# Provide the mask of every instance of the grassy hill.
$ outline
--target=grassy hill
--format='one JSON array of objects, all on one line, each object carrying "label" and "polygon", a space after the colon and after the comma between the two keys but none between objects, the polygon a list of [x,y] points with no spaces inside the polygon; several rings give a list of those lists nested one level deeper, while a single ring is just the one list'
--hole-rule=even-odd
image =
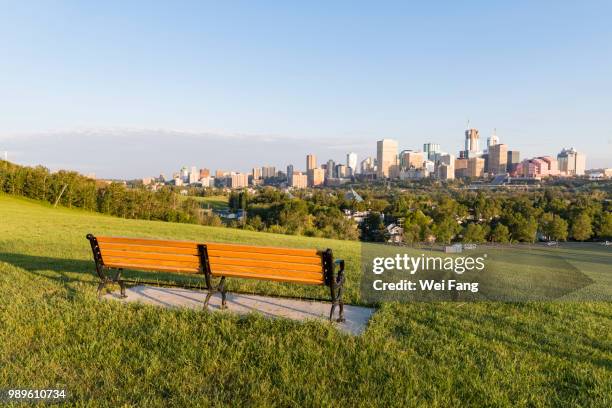
[{"label": "grassy hill", "polygon": [[[300,406],[361,405],[406,405],[439,406],[475,405],[502,406],[608,406],[612,404],[612,305],[608,302],[578,303],[385,303],[380,306],[364,336],[348,337],[326,323],[268,320],[257,315],[241,317],[227,313],[206,313],[189,310],[163,310],[148,306],[99,301],[95,295],[96,286],[86,233],[236,242],[282,246],[328,248],[347,261],[348,279],[347,301],[359,303],[359,243],[268,234],[191,225],[119,219],[82,211],[54,208],[34,202],[0,195],[0,388],[65,386],[73,402],[88,401],[103,405],[174,406],[219,404]],[[230,280],[234,289],[299,296],[326,297],[325,289],[259,282]],[[588,260],[580,261],[588,270]],[[136,277],[149,275],[132,273]]]}]

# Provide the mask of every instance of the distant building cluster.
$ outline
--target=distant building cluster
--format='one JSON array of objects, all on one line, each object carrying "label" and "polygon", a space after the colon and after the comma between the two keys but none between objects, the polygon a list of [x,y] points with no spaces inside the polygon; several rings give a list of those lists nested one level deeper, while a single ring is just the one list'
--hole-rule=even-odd
[{"label": "distant building cluster", "polygon": [[486,141],[486,145],[482,146],[479,129],[470,128],[465,131],[463,149],[459,151],[457,156],[443,151],[440,144],[430,142],[423,144],[423,150],[400,149],[398,141],[391,139],[383,139],[376,142],[376,157],[367,157],[359,162],[357,153],[349,152],[343,162],[336,162],[332,159],[319,163],[314,153],[306,155],[305,169],[298,169],[292,164],[287,165],[286,171],[278,170],[275,166],[267,165],[253,168],[250,173],[235,172],[218,169],[212,174],[210,169],[184,166],[168,180],[162,175],[157,178],[144,178],[142,183],[153,187],[165,184],[182,186],[218,187],[236,189],[266,185],[295,189],[311,188],[321,186],[338,186],[354,180],[363,181],[381,179],[414,180],[428,178],[433,178],[445,181],[457,178],[489,178],[509,177],[521,179],[537,180],[548,177],[563,177],[586,176],[595,179],[612,177],[612,169],[592,170],[587,175],[585,155],[572,148],[564,148],[555,157],[546,155],[521,160],[521,156],[519,150],[510,150],[507,144],[501,143],[495,129]]},{"label": "distant building cluster", "polygon": [[[519,150],[509,150],[508,145],[501,143],[495,131],[487,140],[486,146],[483,150],[478,129],[470,128],[465,131],[464,149],[459,152],[458,157],[442,151],[440,145],[435,143],[424,143],[422,151],[408,150],[399,151],[397,140],[384,139],[377,142],[377,160],[369,158],[362,163],[362,174],[375,173],[377,178],[410,180],[410,179],[435,178],[442,180],[451,180],[455,178],[479,178],[505,175],[512,177],[539,179],[552,176],[564,177],[583,176],[586,170],[586,156],[572,148],[562,150],[555,158],[551,156],[542,156],[521,160]],[[601,172],[603,178],[606,172]]]}]

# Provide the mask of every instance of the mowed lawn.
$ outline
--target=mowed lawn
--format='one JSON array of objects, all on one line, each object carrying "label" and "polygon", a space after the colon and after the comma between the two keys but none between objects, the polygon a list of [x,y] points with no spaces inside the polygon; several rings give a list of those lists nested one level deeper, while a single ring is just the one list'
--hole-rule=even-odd
[{"label": "mowed lawn", "polygon": [[[88,402],[92,405],[175,406],[242,405],[271,406],[399,406],[612,406],[612,306],[611,302],[503,303],[382,303],[364,335],[358,337],[346,336],[327,323],[269,320],[255,314],[243,318],[229,313],[208,313],[190,310],[170,310],[98,300],[87,233],[145,237],[188,239],[313,248],[329,248],[347,261],[348,279],[347,301],[359,303],[359,243],[297,237],[188,225],[119,219],[81,211],[58,208],[0,195],[0,387],[41,388],[65,386],[73,403]],[[248,291],[325,298],[326,289],[232,280],[232,288]],[[132,277],[148,277],[141,273],[132,273]]]},{"label": "mowed lawn", "polygon": [[199,202],[203,203],[205,208],[209,208],[215,210],[221,210],[229,208],[228,201],[228,197],[224,196],[208,196],[206,197],[192,196],[188,198],[192,198]]}]

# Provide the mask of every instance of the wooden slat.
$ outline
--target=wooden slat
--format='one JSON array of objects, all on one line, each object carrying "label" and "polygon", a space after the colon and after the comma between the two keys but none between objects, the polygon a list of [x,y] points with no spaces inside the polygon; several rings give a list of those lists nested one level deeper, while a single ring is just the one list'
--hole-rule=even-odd
[{"label": "wooden slat", "polygon": [[300,256],[308,257],[317,256],[320,258],[316,249],[306,249],[284,248],[273,247],[255,246],[236,244],[214,243],[209,242],[205,243],[209,251],[219,251],[242,252],[283,255]]},{"label": "wooden slat", "polygon": [[151,252],[166,253],[188,255],[198,255],[197,245],[192,248],[187,248],[167,246],[149,245],[137,245],[121,243],[112,243],[104,242],[99,244],[101,249],[133,251],[146,252]]},{"label": "wooden slat", "polygon": [[147,259],[148,260],[166,260],[192,264],[198,267],[199,263],[199,257],[191,255],[185,255],[164,253],[132,251],[116,250],[102,249],[101,252],[103,260],[107,257],[122,258]]},{"label": "wooden slat", "polygon": [[250,275],[275,276],[297,276],[319,281],[323,281],[323,274],[321,271],[317,272],[310,272],[294,270],[280,269],[273,269],[267,268],[263,269],[258,267],[250,267],[230,265],[218,265],[214,268],[212,268],[212,274],[215,275],[219,271],[226,271],[240,273],[244,273]]},{"label": "wooden slat", "polygon": [[197,248],[198,243],[194,241],[161,240],[153,239],[137,238],[115,237],[107,237],[103,236],[101,237],[96,237],[99,243],[112,243],[127,244],[138,245],[157,246],[168,247],[191,248]]},{"label": "wooden slat", "polygon": [[230,258],[250,259],[270,261],[302,264],[321,265],[321,258],[318,256],[313,256],[307,257],[303,256],[283,255],[236,251],[225,251],[208,249],[208,253],[209,257]]},{"label": "wooden slat", "polygon": [[[222,276],[317,285],[323,285],[323,276],[321,255],[317,250],[255,246],[237,244],[206,243],[213,276]],[[143,238],[106,237],[97,237],[101,250],[104,264],[109,267],[140,270],[195,273],[199,272],[198,242],[192,241],[160,240]]]},{"label": "wooden slat", "polygon": [[218,257],[210,257],[209,262],[213,271],[217,267],[224,265],[249,266],[256,267],[260,269],[270,268],[273,269],[279,269],[296,270],[310,272],[322,272],[322,266],[320,265],[291,263],[283,262],[276,262],[260,260]]},{"label": "wooden slat", "polygon": [[115,262],[104,264],[109,267],[118,268],[149,271],[172,272],[193,273],[197,273],[200,271],[198,269],[183,267],[176,267],[159,265],[153,268],[147,265],[131,264],[129,263]]},{"label": "wooden slat", "polygon": [[306,284],[315,285],[322,285],[324,281],[297,276],[291,276],[287,275],[283,276],[275,275],[253,274],[249,274],[240,272],[219,270],[212,275],[216,276],[221,276],[243,278],[248,279],[271,280],[269,281],[289,282]]},{"label": "wooden slat", "polygon": [[165,266],[177,268],[198,269],[198,266],[191,263],[174,261],[162,260],[139,259],[135,258],[113,257],[107,257],[102,259],[105,265],[120,263],[135,265],[141,265],[149,267],[152,270],[156,270],[156,267],[161,266]]}]

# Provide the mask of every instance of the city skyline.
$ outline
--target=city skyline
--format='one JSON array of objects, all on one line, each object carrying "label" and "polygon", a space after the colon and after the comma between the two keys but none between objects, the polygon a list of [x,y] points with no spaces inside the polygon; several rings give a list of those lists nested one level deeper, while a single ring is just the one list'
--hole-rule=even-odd
[{"label": "city skyline", "polygon": [[[63,154],[72,158],[76,158],[75,163],[89,154],[93,154],[93,159],[88,159],[88,165],[80,167],[69,162],[53,164],[37,161],[20,161],[19,157],[28,156],[25,151],[18,152],[16,159],[14,150],[8,149],[9,160],[26,165],[42,165],[54,171],[62,169],[73,170],[86,174],[94,174],[101,178],[134,179],[162,174],[171,175],[176,169],[183,166],[224,170],[250,173],[253,167],[270,165],[280,169],[292,164],[296,171],[306,172],[305,154],[311,153],[316,156],[317,164],[322,164],[330,160],[346,164],[346,155],[351,152],[356,152],[358,159],[358,165],[367,157],[377,158],[376,144],[378,140],[388,139],[398,141],[398,154],[403,150],[422,152],[425,144],[433,143],[443,152],[458,156],[464,148],[466,130],[461,131],[455,141],[454,148],[448,148],[444,145],[433,140],[411,140],[410,145],[404,144],[400,138],[389,137],[352,144],[348,143],[332,143],[328,146],[321,144],[324,142],[311,139],[286,139],[279,137],[236,135],[199,134],[184,132],[164,132],[163,145],[157,150],[156,144],[151,144],[149,136],[152,131],[143,131],[131,130],[131,137],[125,138],[120,131],[108,132],[102,129],[97,131],[81,131],[67,135],[58,132],[50,137],[44,136],[19,138],[15,137],[0,137],[0,151],[3,157],[7,150],[6,146],[33,146],[34,157],[45,157],[61,139],[71,148]],[[109,175],[95,167],[97,157],[106,162],[115,160],[123,161],[125,155],[130,155],[138,150],[154,159],[159,159],[172,149],[180,151],[178,162],[170,155],[163,166],[154,165],[159,160],[152,160],[148,166],[152,171],[137,174],[129,171],[125,174],[118,172],[113,172]],[[479,132],[479,145],[481,151],[486,149],[487,139],[493,134],[511,149],[520,151],[523,158],[550,155],[554,156],[564,148],[575,148],[580,152],[585,153],[579,144],[552,147],[548,147],[545,151],[525,150],[505,138],[497,129],[493,129],[491,134]],[[612,167],[608,159],[594,160],[587,153],[587,168]],[[282,159],[283,154],[273,148],[277,143],[301,148],[293,148],[291,155],[285,155],[286,159]],[[234,159],[235,151],[249,155],[251,161],[245,164],[243,159]],[[188,161],[187,157],[195,157],[194,152],[202,151],[201,159]],[[267,148],[259,151],[248,144],[259,143]],[[104,153],[106,147],[115,152],[115,156]],[[220,149],[229,153],[223,157],[217,154]],[[121,145],[124,151],[117,152],[116,145]],[[213,165],[222,158],[223,165]],[[96,146],[96,140],[102,144]],[[290,157],[297,158],[291,162]],[[259,153],[255,157],[253,151]]]},{"label": "city skyline", "polygon": [[[306,154],[305,171],[299,170],[292,164],[288,164],[285,172],[273,166],[253,167],[251,173],[232,170],[216,169],[214,179],[210,177],[210,169],[198,169],[193,165],[190,170],[184,165],[179,172],[173,172],[171,178],[163,174],[158,177],[150,177],[142,180],[144,184],[159,183],[164,184],[168,182],[177,186],[198,184],[203,187],[229,187],[233,189],[265,184],[298,188],[314,187],[324,184],[329,186],[340,185],[352,180],[366,181],[376,179],[414,180],[428,178],[450,181],[456,178],[475,178],[492,177],[494,183],[517,178],[523,181],[533,181],[551,177],[566,177],[585,176],[587,171],[585,154],[572,148],[564,148],[554,157],[547,154],[524,158],[521,162],[519,150],[509,150],[507,144],[501,142],[496,130],[487,139],[485,149],[480,149],[480,138],[478,129],[470,128],[465,131],[465,140],[464,149],[459,151],[458,156],[442,150],[440,145],[430,142],[424,143],[422,150],[400,149],[398,142],[389,138],[376,141],[376,159],[368,155],[359,162],[356,152],[347,152],[345,164],[329,159],[318,167],[317,156],[311,153]],[[607,178],[612,169],[608,168],[592,174]]]},{"label": "city skyline", "polygon": [[[293,150],[308,150],[307,143],[321,145],[313,153],[338,160],[348,151],[369,155],[371,141],[390,137],[406,148],[419,148],[423,140],[440,144],[447,151],[457,151],[457,135],[468,126],[480,129],[482,145],[495,127],[503,140],[510,141],[527,155],[549,154],[571,145],[588,155],[590,167],[611,166],[612,148],[612,124],[609,119],[612,102],[612,54],[608,52],[612,30],[607,18],[612,12],[611,2],[531,2],[493,3],[484,1],[428,3],[393,2],[365,4],[328,3],[270,4],[186,2],[180,8],[172,4],[135,2],[118,6],[113,3],[13,3],[4,7],[0,20],[1,57],[5,62],[0,68],[0,112],[0,151],[8,150],[15,162],[98,173],[104,177],[137,177],[158,170],[169,171],[181,162],[222,168],[245,162],[244,171],[254,164],[250,158],[256,150],[262,162],[273,162],[279,167],[287,164],[266,153],[272,149],[289,163],[302,163]],[[227,148],[232,156],[212,153],[205,149],[212,138],[213,148]],[[226,145],[216,142],[223,138],[234,140]],[[199,140],[173,143],[173,138]]]}]

